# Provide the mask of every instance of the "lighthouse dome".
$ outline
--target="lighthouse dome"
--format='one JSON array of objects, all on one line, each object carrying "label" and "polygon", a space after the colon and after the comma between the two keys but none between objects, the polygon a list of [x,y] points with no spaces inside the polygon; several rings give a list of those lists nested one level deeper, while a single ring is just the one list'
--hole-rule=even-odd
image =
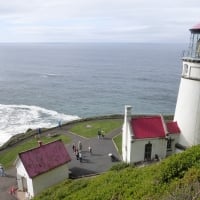
[{"label": "lighthouse dome", "polygon": [[193,33],[200,33],[200,23],[199,23],[195,25],[189,30]]}]

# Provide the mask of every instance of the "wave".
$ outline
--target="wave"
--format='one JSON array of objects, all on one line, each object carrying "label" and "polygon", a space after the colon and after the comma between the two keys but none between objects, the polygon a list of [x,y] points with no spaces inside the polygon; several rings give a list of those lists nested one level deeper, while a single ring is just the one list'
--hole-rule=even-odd
[{"label": "wave", "polygon": [[0,104],[0,147],[14,135],[25,132],[29,129],[48,128],[54,127],[57,126],[59,121],[63,123],[65,123],[74,120],[79,119],[79,117],[78,116],[68,115],[51,110],[36,106],[20,105],[8,105]]},{"label": "wave", "polygon": [[40,75],[44,78],[53,77],[63,77],[63,75],[61,74],[47,73],[45,74]]}]

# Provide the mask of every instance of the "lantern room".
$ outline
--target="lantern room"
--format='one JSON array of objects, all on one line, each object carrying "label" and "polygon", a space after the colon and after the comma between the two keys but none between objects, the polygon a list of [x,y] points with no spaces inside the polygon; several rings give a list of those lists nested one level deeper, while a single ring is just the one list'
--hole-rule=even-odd
[{"label": "lantern room", "polygon": [[200,60],[200,23],[194,26],[190,29],[191,34],[190,38],[189,47],[187,51],[184,51],[183,61],[184,60],[188,61],[186,60],[190,59],[195,60]]}]

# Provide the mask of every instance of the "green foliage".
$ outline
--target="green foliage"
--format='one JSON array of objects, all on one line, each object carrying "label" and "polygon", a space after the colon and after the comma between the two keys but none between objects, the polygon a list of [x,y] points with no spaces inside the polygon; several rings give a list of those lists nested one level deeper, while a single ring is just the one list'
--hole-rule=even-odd
[{"label": "green foliage", "polygon": [[199,195],[200,167],[199,163],[200,157],[200,146],[196,146],[182,153],[170,157],[164,160],[160,163],[144,167],[135,167],[122,163],[113,167],[109,172],[95,177],[85,178],[78,180],[69,180],[50,188],[38,196],[35,200],[45,200],[50,199],[55,200],[59,199],[68,200],[80,199],[85,200],[125,200],[161,200],[169,200],[174,199],[178,200],[187,199],[200,199]]},{"label": "green foliage", "polygon": [[[61,184],[51,188],[46,191],[38,196],[35,200],[40,200],[52,199],[52,200],[61,198],[65,200],[77,199],[90,200],[108,200],[112,199],[121,200],[127,199],[128,200],[137,199],[135,200],[142,199],[146,199],[150,198],[154,199],[154,195],[151,194],[154,193],[155,189],[152,182],[154,175],[148,168],[134,168],[131,166],[126,167],[126,168],[118,170],[110,171],[102,175],[95,177],[88,178],[69,182],[64,186],[65,181]],[[159,191],[162,191],[162,188],[159,188]]]},{"label": "green foliage", "polygon": [[123,162],[119,164],[117,164],[112,166],[110,170],[113,171],[119,171],[128,167],[135,167],[135,165],[133,164],[128,164]]},{"label": "green foliage", "polygon": [[184,177],[181,179],[176,180],[172,183],[167,191],[166,195],[163,198],[163,200],[174,200],[172,199],[180,200],[184,199],[185,200],[196,200],[200,199],[200,189],[199,191],[200,185],[200,169],[195,167],[192,167],[186,172]]},{"label": "green foliage", "polygon": [[[38,140],[38,139],[33,138],[25,142],[11,148],[9,148],[9,150],[4,152],[3,154],[0,154],[0,163],[3,164],[4,167],[7,168],[12,166],[15,160],[16,159],[19,152],[22,152],[27,150],[38,146]],[[50,137],[42,136],[39,140],[41,140],[44,144],[49,142],[54,141],[58,139],[61,139],[64,143],[68,143],[70,142],[70,138],[65,135],[59,135],[57,136],[52,138]]]},{"label": "green foliage", "polygon": [[187,170],[191,167],[195,165],[199,164],[200,156],[200,146],[194,146],[186,151],[172,156],[169,158],[164,160],[161,164],[160,168],[159,179],[161,183],[168,182],[169,182],[175,178],[182,178]]},{"label": "green foliage", "polygon": [[106,119],[102,120],[86,121],[77,123],[69,130],[75,133],[84,137],[90,138],[95,137],[97,136],[97,132],[100,130],[103,131],[104,136],[105,135],[111,131],[122,126],[122,120],[116,119]]}]

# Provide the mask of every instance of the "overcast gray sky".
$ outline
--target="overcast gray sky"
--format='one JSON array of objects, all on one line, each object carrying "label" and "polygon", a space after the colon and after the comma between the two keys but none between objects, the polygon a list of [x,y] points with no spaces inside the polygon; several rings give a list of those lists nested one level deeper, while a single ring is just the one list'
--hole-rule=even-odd
[{"label": "overcast gray sky", "polygon": [[174,43],[179,42],[188,42],[190,34],[188,29],[200,22],[200,0],[0,0],[0,42],[170,42]]}]

